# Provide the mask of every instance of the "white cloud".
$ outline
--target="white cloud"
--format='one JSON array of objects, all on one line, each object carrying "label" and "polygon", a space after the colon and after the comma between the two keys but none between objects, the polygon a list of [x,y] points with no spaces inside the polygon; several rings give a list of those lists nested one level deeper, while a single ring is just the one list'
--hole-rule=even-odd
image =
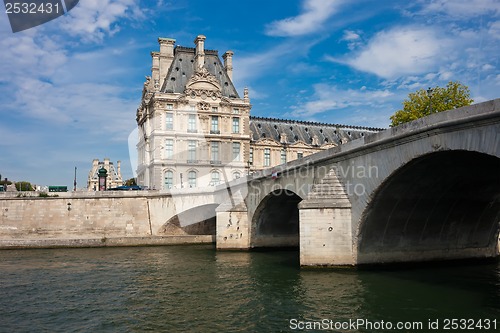
[{"label": "white cloud", "polygon": [[349,41],[353,41],[361,39],[359,33],[355,32],[351,30],[345,30],[343,35],[342,40]]},{"label": "white cloud", "polygon": [[[3,106],[2,113],[11,110],[31,120],[40,120],[47,123],[47,128],[78,122],[78,126],[92,132],[102,116],[115,120],[103,122],[100,131],[104,129],[114,137],[133,126],[134,112],[137,106],[137,99],[140,94],[140,86],[137,87],[137,95],[131,95],[126,86],[107,83],[117,77],[123,77],[130,74],[123,70],[119,73],[115,73],[107,68],[114,68],[110,64],[117,64],[117,59],[108,54],[116,51],[113,47],[85,53],[71,54],[65,46],[57,43],[57,36],[50,37],[38,34],[36,30],[29,30],[15,34],[7,33],[1,34],[0,47],[5,51],[0,53],[0,82],[6,83],[0,96],[0,101]],[[124,112],[130,112],[129,117],[123,117]],[[101,78],[103,72],[106,72],[105,80]]]},{"label": "white cloud", "polygon": [[393,93],[386,89],[382,90],[370,90],[363,86],[359,89],[351,89],[343,90],[334,85],[322,84],[316,84],[314,87],[314,95],[311,100],[300,105],[293,107],[292,115],[301,118],[307,118],[323,112],[342,109],[350,107],[363,108],[379,108],[386,102],[393,99]]},{"label": "white cloud", "polygon": [[52,75],[60,65],[66,62],[66,51],[58,43],[46,36],[38,36],[32,31],[28,31],[20,33],[14,35],[6,32],[1,34],[0,47],[3,51],[0,54],[0,81],[10,82],[8,83],[16,82],[19,77],[48,77]]},{"label": "white cloud", "polygon": [[449,71],[443,70],[445,71],[440,72],[439,75],[439,79],[442,81],[448,81],[454,78],[454,73]]},{"label": "white cloud", "polygon": [[430,2],[426,3],[422,12],[423,14],[436,13],[442,13],[454,17],[473,17],[491,13],[497,15],[500,10],[498,0],[455,0],[451,1],[447,0],[431,0]]},{"label": "white cloud", "polygon": [[345,30],[344,33],[343,38],[342,36],[341,41],[346,41],[348,44],[348,49],[353,50],[362,45],[360,32],[356,32],[351,30]]},{"label": "white cloud", "polygon": [[339,8],[343,1],[339,0],[304,0],[303,5],[303,10],[301,14],[297,16],[275,21],[267,25],[266,33],[271,36],[280,36],[284,37],[289,36],[298,36],[310,34],[319,31],[326,20],[334,14]]},{"label": "white cloud", "polygon": [[500,21],[494,21],[496,22],[492,22],[489,28],[488,32],[492,37],[496,39],[500,39]]},{"label": "white cloud", "polygon": [[484,71],[494,70],[496,68],[493,65],[489,64],[484,64],[481,69]]},{"label": "white cloud", "polygon": [[86,0],[82,1],[61,20],[60,25],[65,32],[73,36],[80,36],[85,41],[99,41],[103,39],[105,35],[112,35],[121,29],[116,22],[123,18],[131,18],[138,19],[145,18],[136,0]]},{"label": "white cloud", "polygon": [[89,83],[53,84],[34,79],[26,78],[15,96],[15,101],[20,112],[32,118],[44,120],[49,126],[62,127],[70,125],[75,126],[88,133],[108,133],[108,139],[112,140],[125,139],[125,133],[134,126],[135,111],[137,107],[137,98],[126,99],[119,96],[123,94],[124,88],[107,84]]},{"label": "white cloud", "polygon": [[348,64],[358,70],[371,73],[383,78],[392,79],[405,75],[418,74],[432,70],[442,59],[442,54],[449,48],[451,41],[445,38],[439,37],[431,28],[409,26],[411,27],[395,27],[390,30],[379,32],[359,53],[347,56],[344,60],[326,56],[327,60]]},{"label": "white cloud", "polygon": [[248,82],[250,78],[257,77],[273,69],[273,66],[287,62],[288,57],[301,57],[309,51],[311,47],[317,44],[319,40],[312,40],[302,43],[298,43],[291,41],[286,41],[266,50],[260,50],[251,54],[241,55],[236,53],[233,59],[234,68],[233,75],[233,80],[236,84]]}]

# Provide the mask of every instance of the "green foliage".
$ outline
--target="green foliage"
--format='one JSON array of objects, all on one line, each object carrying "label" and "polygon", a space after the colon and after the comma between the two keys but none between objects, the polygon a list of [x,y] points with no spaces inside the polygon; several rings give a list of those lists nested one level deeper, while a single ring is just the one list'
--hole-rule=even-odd
[{"label": "green foliage", "polygon": [[38,196],[42,198],[56,197],[60,197],[59,196],[58,194],[49,194],[45,192],[40,192]]},{"label": "green foliage", "polygon": [[391,127],[423,117],[433,113],[454,109],[472,104],[473,100],[470,97],[470,92],[468,87],[458,82],[451,81],[444,87],[435,86],[435,88],[431,88],[433,93],[429,94],[424,88],[408,95],[408,99],[403,102],[403,109],[397,111],[390,117],[391,121]]},{"label": "green foliage", "polygon": [[18,191],[34,191],[34,189],[32,186],[30,182],[24,181],[19,181],[21,182],[16,182],[15,186]]},{"label": "green foliage", "polygon": [[131,178],[127,180],[126,179],[125,184],[126,186],[130,186],[137,185],[136,180],[135,178]]}]

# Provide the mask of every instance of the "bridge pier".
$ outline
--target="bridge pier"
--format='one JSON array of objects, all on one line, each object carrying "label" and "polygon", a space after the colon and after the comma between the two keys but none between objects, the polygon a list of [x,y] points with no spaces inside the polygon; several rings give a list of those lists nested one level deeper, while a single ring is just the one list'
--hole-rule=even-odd
[{"label": "bridge pier", "polygon": [[248,209],[244,201],[243,201],[233,207],[230,203],[222,204],[216,209],[216,249],[239,250],[248,250],[250,247],[250,227],[248,219]]},{"label": "bridge pier", "polygon": [[340,182],[333,168],[329,174],[321,182],[313,187],[306,200],[299,203],[299,210],[300,226],[299,230],[300,236],[300,262],[301,266],[350,266],[357,264],[354,259],[351,222],[351,204],[346,194],[343,186]]}]

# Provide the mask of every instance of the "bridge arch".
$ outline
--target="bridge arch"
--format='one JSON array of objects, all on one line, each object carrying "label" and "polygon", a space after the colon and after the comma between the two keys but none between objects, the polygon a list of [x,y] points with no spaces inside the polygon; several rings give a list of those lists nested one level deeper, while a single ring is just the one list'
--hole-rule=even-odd
[{"label": "bridge arch", "polygon": [[286,189],[277,189],[267,194],[260,202],[253,215],[251,223],[251,247],[299,247],[299,216],[298,203],[303,199],[293,191]]},{"label": "bridge arch", "polygon": [[158,233],[160,235],[215,235],[216,231],[216,214],[215,210],[220,205],[216,203],[214,204],[206,204],[194,207],[186,210],[169,218],[161,227]]},{"label": "bridge arch", "polygon": [[358,263],[413,261],[496,256],[498,252],[500,213],[500,158],[483,153],[463,150],[447,150],[430,153],[413,159],[395,171],[378,187],[364,212],[358,229],[357,248]]}]

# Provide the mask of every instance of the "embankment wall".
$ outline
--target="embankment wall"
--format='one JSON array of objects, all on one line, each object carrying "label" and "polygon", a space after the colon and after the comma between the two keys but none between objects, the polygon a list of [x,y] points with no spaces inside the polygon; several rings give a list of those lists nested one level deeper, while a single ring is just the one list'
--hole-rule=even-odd
[{"label": "embankment wall", "polygon": [[[211,235],[167,235],[161,232],[163,226],[168,218],[177,214],[175,204],[170,194],[154,194],[136,191],[120,193],[65,193],[58,197],[0,197],[0,248],[39,247],[63,247],[149,245],[199,243],[213,242],[215,238]],[[176,198],[177,202],[182,199]]]}]

